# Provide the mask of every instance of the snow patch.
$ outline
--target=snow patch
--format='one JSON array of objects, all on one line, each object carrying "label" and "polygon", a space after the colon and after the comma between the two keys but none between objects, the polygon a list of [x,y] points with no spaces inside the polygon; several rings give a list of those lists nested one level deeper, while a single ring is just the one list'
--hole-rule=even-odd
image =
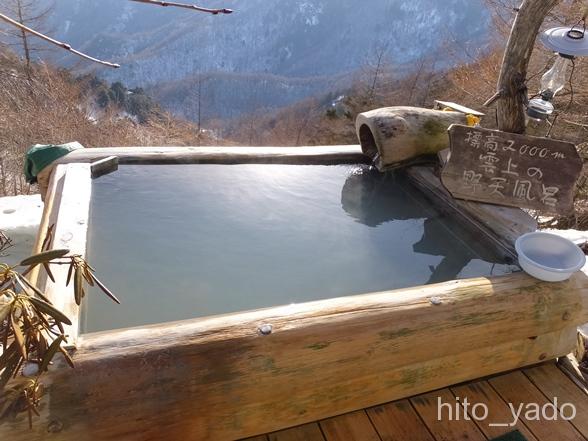
[{"label": "snow patch", "polygon": [[306,25],[311,26],[316,26],[320,24],[319,15],[323,13],[323,6],[321,3],[315,4],[308,2],[300,2],[299,5],[299,11],[303,16]]},{"label": "snow patch", "polygon": [[7,230],[38,228],[41,218],[43,210],[43,203],[39,194],[35,195],[25,195],[5,197],[0,198],[0,230],[7,231]]},{"label": "snow patch", "polygon": [[4,254],[0,257],[0,262],[14,265],[31,254],[36,238],[43,211],[43,204],[39,195],[23,195],[19,196],[4,197],[0,198],[0,229],[11,239],[13,246],[7,249]]}]

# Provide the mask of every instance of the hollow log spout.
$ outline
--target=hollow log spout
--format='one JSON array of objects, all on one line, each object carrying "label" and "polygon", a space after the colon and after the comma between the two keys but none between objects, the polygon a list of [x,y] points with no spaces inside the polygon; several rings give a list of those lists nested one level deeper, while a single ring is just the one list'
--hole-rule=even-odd
[{"label": "hollow log spout", "polygon": [[464,113],[449,111],[442,111],[411,107],[386,107],[359,114],[356,121],[356,129],[363,153],[370,157],[380,171],[404,165],[425,156],[433,155],[449,146],[449,139],[447,133],[449,126],[453,124],[467,124],[467,118]]}]

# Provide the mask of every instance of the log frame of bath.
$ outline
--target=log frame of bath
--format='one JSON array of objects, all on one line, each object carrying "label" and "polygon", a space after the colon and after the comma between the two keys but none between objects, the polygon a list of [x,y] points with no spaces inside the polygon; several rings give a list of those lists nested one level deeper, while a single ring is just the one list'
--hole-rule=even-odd
[{"label": "log frame of bath", "polygon": [[[565,355],[573,349],[576,339],[576,324],[588,321],[588,277],[579,272],[566,282],[551,285],[518,273],[509,276],[460,280],[386,292],[360,295],[131,329],[118,330],[79,336],[73,357],[77,368],[68,370],[59,361],[47,375],[47,395],[32,431],[26,430],[26,415],[0,427],[0,437],[13,440],[127,440],[166,439],[223,440],[250,436],[320,419]],[[62,204],[71,207],[68,187],[77,186],[76,180],[89,179],[89,164],[68,164],[67,158],[54,169],[43,225],[56,218],[56,230],[67,232],[86,213],[90,194],[84,190],[86,200],[68,213],[60,212]],[[342,159],[357,155],[358,147],[341,149]],[[272,333],[264,336],[258,331],[262,324],[272,324]],[[113,153],[124,165],[126,148]],[[55,291],[54,302],[60,296],[74,297],[65,290]],[[206,156],[202,149],[196,160],[202,162]],[[85,236],[68,239],[82,244]],[[141,151],[134,151],[132,162],[142,155]],[[327,161],[339,162],[331,155]]]}]

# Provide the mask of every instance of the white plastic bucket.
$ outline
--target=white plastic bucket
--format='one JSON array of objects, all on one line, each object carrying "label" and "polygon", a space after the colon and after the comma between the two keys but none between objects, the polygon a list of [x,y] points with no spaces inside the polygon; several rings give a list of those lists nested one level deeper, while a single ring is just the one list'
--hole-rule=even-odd
[{"label": "white plastic bucket", "polygon": [[518,238],[515,244],[515,248],[518,254],[519,262],[522,269],[531,276],[544,281],[553,282],[563,281],[569,279],[573,273],[579,271],[586,264],[586,257],[581,249],[570,240],[554,234],[542,232],[534,232],[525,234]]}]

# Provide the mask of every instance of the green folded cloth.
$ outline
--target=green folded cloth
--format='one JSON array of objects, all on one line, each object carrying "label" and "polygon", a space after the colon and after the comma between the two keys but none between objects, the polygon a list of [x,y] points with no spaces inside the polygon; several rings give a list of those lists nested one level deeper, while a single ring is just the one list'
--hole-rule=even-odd
[{"label": "green folded cloth", "polygon": [[513,431],[496,438],[494,438],[489,441],[529,441],[517,430]]},{"label": "green folded cloth", "polygon": [[36,183],[38,174],[46,167],[56,160],[66,155],[72,151],[84,148],[79,142],[71,142],[70,143],[59,145],[45,145],[37,144],[31,147],[26,154],[24,168],[25,179],[29,184]]}]

